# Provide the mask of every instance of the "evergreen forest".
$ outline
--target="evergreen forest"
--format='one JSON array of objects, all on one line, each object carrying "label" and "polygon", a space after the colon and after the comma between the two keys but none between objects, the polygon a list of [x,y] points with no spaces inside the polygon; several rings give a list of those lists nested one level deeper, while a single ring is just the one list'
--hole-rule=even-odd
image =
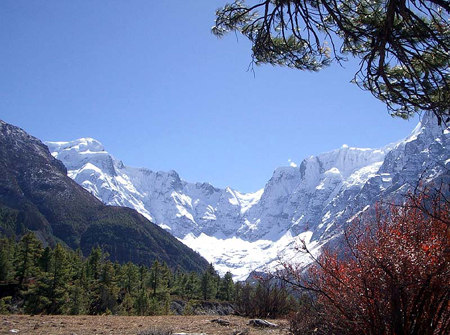
[{"label": "evergreen forest", "polygon": [[171,306],[174,301],[183,304],[182,314],[194,314],[193,305],[200,302],[213,301],[219,304],[229,302],[234,312],[244,316],[276,317],[290,312],[295,304],[295,299],[282,286],[274,284],[271,278],[259,279],[256,284],[234,282],[230,271],[221,277],[211,264],[202,272],[188,272],[178,268],[172,269],[167,264],[156,261],[150,267],[129,262],[124,264],[110,261],[108,253],[98,246],[93,248],[89,256],[84,257],[80,250],[73,251],[58,244],[53,248],[45,247],[33,232],[28,232],[18,241],[14,238],[0,238],[0,314],[21,313],[29,314],[112,315],[168,315],[177,313]]}]

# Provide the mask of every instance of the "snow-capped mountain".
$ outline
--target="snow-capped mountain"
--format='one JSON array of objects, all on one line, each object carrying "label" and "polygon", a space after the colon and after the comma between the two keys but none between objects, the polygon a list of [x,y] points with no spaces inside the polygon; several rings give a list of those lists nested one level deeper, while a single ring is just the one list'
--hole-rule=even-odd
[{"label": "snow-capped mountain", "polygon": [[229,270],[238,278],[243,278],[252,271],[274,265],[280,257],[294,257],[294,248],[302,238],[313,252],[318,252],[321,246],[340,234],[344,224],[353,216],[366,210],[383,197],[401,197],[420,179],[430,181],[449,173],[446,167],[450,167],[450,138],[449,131],[438,125],[435,118],[427,113],[410,136],[405,139],[378,149],[365,149],[343,146],[339,149],[307,158],[299,166],[279,167],[264,188],[254,193],[245,194],[229,188],[219,189],[207,183],[190,183],[182,180],[175,171],[155,172],[145,168],[136,168],[127,166],[109,154],[99,142],[88,137],[70,142],[46,142],[53,156],[61,160],[68,169],[68,175],[106,204],[131,207],[170,232],[214,264],[219,271],[224,272]]}]

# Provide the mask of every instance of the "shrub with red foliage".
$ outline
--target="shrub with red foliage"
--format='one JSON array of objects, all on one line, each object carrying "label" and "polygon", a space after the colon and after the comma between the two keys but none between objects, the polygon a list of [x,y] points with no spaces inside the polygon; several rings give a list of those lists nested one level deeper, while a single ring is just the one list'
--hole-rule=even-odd
[{"label": "shrub with red foliage", "polygon": [[[293,323],[296,329],[292,329],[295,334],[364,334],[421,335],[450,334],[450,204],[435,198],[427,203],[426,195],[412,196],[404,206],[391,205],[387,209],[377,208],[375,216],[356,219],[345,232],[343,250],[335,251],[325,249],[312,266],[306,271],[301,271],[292,264],[284,264],[283,279],[290,282],[295,286],[315,293],[314,306],[309,306],[305,311],[309,322],[302,322],[302,312],[298,313]],[[311,322],[311,311],[314,311],[315,321]],[[417,204],[426,204],[427,211]]]}]

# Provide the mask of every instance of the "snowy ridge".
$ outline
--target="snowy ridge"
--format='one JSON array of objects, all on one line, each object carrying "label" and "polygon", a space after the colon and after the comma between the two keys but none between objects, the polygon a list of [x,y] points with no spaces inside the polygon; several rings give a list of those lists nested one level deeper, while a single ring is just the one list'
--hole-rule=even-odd
[{"label": "snowy ridge", "polygon": [[143,168],[137,168],[126,166],[119,160],[107,153],[99,142],[88,138],[67,142],[46,142],[53,156],[63,161],[67,168],[69,176],[105,203],[112,205],[126,206],[136,209],[152,221],[170,231],[179,238],[183,238],[191,232],[197,236],[206,231],[211,235],[229,236],[236,230],[235,223],[235,218],[242,216],[261,198],[262,191],[244,194],[230,188],[220,189],[214,187],[208,183],[189,183],[180,179],[179,175],[174,171],[164,172],[160,171],[156,172]]},{"label": "snowy ridge", "polygon": [[[218,189],[208,183],[190,183],[182,180],[175,171],[156,172],[143,168],[128,167],[105,151],[104,147],[96,140],[87,138],[69,142],[46,142],[54,157],[63,161],[68,170],[68,175],[105,203],[134,208],[151,220],[170,232],[214,264],[222,272],[230,271],[239,279],[243,279],[253,270],[259,270],[276,265],[280,257],[294,258],[294,248],[303,239],[314,252],[320,252],[320,247],[339,235],[347,221],[357,213],[365,211],[382,197],[402,197],[412,185],[416,185],[421,175],[430,182],[448,173],[445,165],[450,168],[450,132],[437,125],[437,120],[427,113],[409,137],[379,149],[352,148],[345,145],[336,150],[307,158],[298,166],[293,165],[277,168],[263,189],[253,193],[244,194],[230,188]],[[298,261],[306,263],[306,259],[296,257]]]}]

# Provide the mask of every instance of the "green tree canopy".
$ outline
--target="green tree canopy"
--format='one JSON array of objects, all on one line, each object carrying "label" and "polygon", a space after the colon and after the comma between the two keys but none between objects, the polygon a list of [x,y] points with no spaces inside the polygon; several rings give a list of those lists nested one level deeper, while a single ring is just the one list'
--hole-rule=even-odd
[{"label": "green tree canopy", "polygon": [[38,262],[41,254],[43,250],[42,244],[36,237],[34,233],[30,232],[23,236],[19,243],[18,257],[16,262],[18,277],[19,284],[22,285],[25,281],[37,276],[40,271],[38,266]]},{"label": "green tree canopy", "polygon": [[[80,249],[74,251],[58,243],[53,249],[50,245],[45,248],[34,232],[28,232],[18,242],[15,237],[9,238],[0,237],[0,314],[16,313],[49,314],[88,314],[99,315],[110,314],[133,315],[167,315],[171,313],[171,301],[182,299],[208,299],[231,300],[234,285],[231,273],[227,273],[222,281],[211,263],[201,276],[197,272],[186,272],[180,267],[174,271],[165,263],[154,261],[151,268],[129,262],[125,264],[109,261],[109,254],[98,247],[92,248],[91,254],[85,258]],[[193,304],[188,302],[180,312],[187,314],[193,314]],[[201,278],[207,279],[202,288]]]},{"label": "green tree canopy", "polygon": [[267,63],[275,65],[287,66],[296,69],[317,71],[335,62],[342,63],[349,54],[360,59],[360,67],[353,80],[360,88],[370,91],[374,96],[387,104],[388,109],[392,115],[407,118],[418,112],[428,110],[433,112],[438,118],[439,122],[446,121],[450,115],[450,2],[446,0],[418,0],[414,1],[396,0],[278,0],[251,1],[237,0],[216,11],[216,24],[213,28],[213,33],[219,37],[230,31],[240,32],[252,42],[253,62],[257,64]]}]

